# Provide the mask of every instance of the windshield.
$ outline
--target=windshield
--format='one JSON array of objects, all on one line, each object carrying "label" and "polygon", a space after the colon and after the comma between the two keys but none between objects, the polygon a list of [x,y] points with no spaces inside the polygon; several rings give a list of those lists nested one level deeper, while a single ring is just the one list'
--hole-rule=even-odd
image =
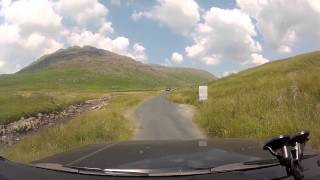
[{"label": "windshield", "polygon": [[[0,0],[0,156],[14,162],[35,165],[49,163],[68,168],[127,169],[207,169],[240,163],[279,160],[281,166],[295,165],[300,168],[304,148],[318,150],[320,146],[320,75],[320,2],[316,0],[300,1],[283,0],[267,1],[244,0],[216,1],[194,0],[80,0]],[[294,174],[283,168],[283,172]],[[266,143],[272,137],[278,138]]]}]

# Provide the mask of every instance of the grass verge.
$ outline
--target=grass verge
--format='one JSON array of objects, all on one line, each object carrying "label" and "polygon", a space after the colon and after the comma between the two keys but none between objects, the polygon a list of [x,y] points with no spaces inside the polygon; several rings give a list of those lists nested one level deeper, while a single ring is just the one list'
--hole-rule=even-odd
[{"label": "grass verge", "polygon": [[58,91],[16,91],[0,91],[0,125],[7,124],[14,121],[18,119],[22,116],[31,116],[39,112],[43,113],[50,112],[62,109],[69,105],[79,103],[89,99],[93,99],[107,94],[103,93],[85,92],[80,92],[74,93],[76,92]]},{"label": "grass verge", "polygon": [[134,132],[134,122],[127,119],[123,113],[136,106],[145,99],[152,96],[154,93],[143,93],[128,93],[130,94],[120,93],[115,95],[105,107],[97,111],[86,112],[65,124],[60,125],[27,137],[22,140],[18,143],[4,149],[4,157],[13,160],[21,162],[28,162],[36,160],[61,152],[67,151],[84,145],[107,141],[118,141],[130,139]]},{"label": "grass verge", "polygon": [[172,93],[172,95],[168,98],[176,102],[193,104],[198,107],[198,111],[194,116],[194,120],[206,133],[208,137],[222,137],[253,138],[266,139],[281,134],[292,134],[302,130],[307,129],[311,131],[311,140],[309,144],[316,149],[320,149],[320,78],[319,74],[320,70],[320,53],[316,52],[266,64],[262,66],[244,71],[238,74],[223,78],[209,84],[208,94],[209,100],[203,104],[197,101],[198,95],[198,91],[197,87],[179,90]]}]

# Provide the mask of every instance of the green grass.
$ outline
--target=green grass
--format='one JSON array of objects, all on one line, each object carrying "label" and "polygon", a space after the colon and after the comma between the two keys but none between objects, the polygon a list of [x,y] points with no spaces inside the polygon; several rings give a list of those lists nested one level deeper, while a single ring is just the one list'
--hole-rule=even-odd
[{"label": "green grass", "polygon": [[0,91],[0,124],[7,124],[18,119],[23,116],[25,117],[34,115],[40,112],[44,113],[53,111],[60,110],[69,105],[79,103],[84,101],[88,99],[91,99],[106,95],[106,93],[98,93],[80,92],[74,93],[76,92],[65,92],[61,91],[57,92],[53,92],[46,91],[48,92],[38,91],[22,91],[10,92]]},{"label": "green grass", "polygon": [[[123,60],[122,64],[117,61],[120,59],[115,59],[112,63],[96,55],[92,55],[90,61],[84,61],[88,57],[79,56],[77,60],[66,58],[62,65],[48,66],[28,71],[19,72],[15,74],[5,75],[0,75],[0,125],[7,124],[17,120],[22,116],[29,116],[41,112],[47,112],[59,110],[71,104],[74,104],[92,98],[99,97],[99,95],[107,92],[124,91],[142,91],[151,90],[149,91],[164,89],[166,85],[175,86],[183,86],[187,84],[196,84],[214,78],[208,72],[184,68],[167,68],[136,64],[132,61],[128,61]],[[54,59],[49,60],[54,62]]]},{"label": "green grass", "polygon": [[[79,103],[88,99],[92,99],[97,98],[118,92],[149,91],[148,94],[153,93],[152,91],[163,89],[167,86],[171,86],[175,87],[201,83],[215,78],[207,72],[199,70],[184,68],[167,68],[142,64],[117,55],[107,56],[101,55],[99,50],[91,51],[87,48],[85,56],[77,50],[72,52],[72,56],[64,54],[71,49],[45,56],[28,68],[14,74],[6,75],[0,75],[0,125],[7,124],[17,120],[22,116],[30,116],[40,112],[48,112],[60,110],[71,104]],[[64,125],[41,132],[27,138],[16,145],[7,149],[6,153],[9,158],[25,162],[74,148],[85,144],[89,144],[102,141],[127,139],[132,133],[131,125],[122,114],[125,109],[134,106],[143,99],[146,95],[137,94],[121,96],[121,92],[105,109],[97,112],[90,112],[86,113]]]},{"label": "green grass", "polygon": [[174,101],[196,105],[199,109],[195,115],[194,120],[206,133],[210,137],[229,137],[260,138],[264,139],[281,134],[291,134],[307,128],[311,131],[311,144],[313,148],[320,149],[320,52],[315,52],[294,57],[287,59],[266,64],[262,66],[244,71],[238,74],[223,78],[209,84],[209,101],[205,103],[199,103],[197,100],[197,87],[179,90],[173,93],[170,98]]},{"label": "green grass", "polygon": [[65,124],[60,125],[29,136],[23,139],[17,144],[5,148],[4,152],[4,156],[9,159],[21,162],[28,162],[43,158],[57,153],[67,151],[84,145],[107,141],[118,141],[130,139],[134,132],[134,123],[129,119],[125,118],[125,112],[135,107],[146,98],[150,97],[155,93],[131,93],[127,94],[123,93],[124,94],[119,94],[113,97],[109,104],[99,111],[93,111],[85,113]]},{"label": "green grass", "polygon": [[95,70],[87,69],[89,70],[84,69],[66,68],[56,69],[52,68],[36,71],[27,72],[8,75],[0,76],[0,90],[10,91],[11,90],[37,90],[74,90],[78,91],[85,90],[109,90],[113,91],[130,90],[152,90],[162,88],[169,84],[175,86],[182,86],[188,84],[195,84],[209,80],[211,78],[209,75],[202,72],[195,72],[187,70],[169,69],[157,72],[158,74],[151,71],[142,71],[123,67],[119,70],[110,72],[95,72]]},{"label": "green grass", "polygon": [[9,123],[17,120],[22,116],[27,116],[35,114],[39,112],[48,112],[61,109],[71,104],[77,103],[97,96],[106,92],[123,91],[139,91],[164,89],[166,85],[177,86],[181,86],[185,84],[192,84],[204,81],[210,76],[201,71],[187,70],[179,70],[167,69],[162,73],[152,73],[152,71],[145,72],[133,69],[126,69],[126,67],[119,67],[119,69],[108,72],[102,72],[90,69],[62,68],[58,69],[50,68],[37,71],[26,72],[9,75],[4,75],[0,76],[0,125]]}]

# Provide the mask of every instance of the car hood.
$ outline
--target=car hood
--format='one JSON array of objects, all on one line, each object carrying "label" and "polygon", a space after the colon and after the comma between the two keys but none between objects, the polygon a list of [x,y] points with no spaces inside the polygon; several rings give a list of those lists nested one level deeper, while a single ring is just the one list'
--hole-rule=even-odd
[{"label": "car hood", "polygon": [[234,163],[253,161],[264,159],[272,158],[268,152],[262,150],[263,143],[253,140],[231,139],[212,139],[210,140],[172,141],[173,140],[149,141],[139,141],[117,142],[102,143],[89,145],[66,152],[49,157],[33,162],[33,164],[44,163],[50,163],[59,164],[64,166],[85,167],[107,169],[141,169],[186,168],[205,168],[224,165]]}]

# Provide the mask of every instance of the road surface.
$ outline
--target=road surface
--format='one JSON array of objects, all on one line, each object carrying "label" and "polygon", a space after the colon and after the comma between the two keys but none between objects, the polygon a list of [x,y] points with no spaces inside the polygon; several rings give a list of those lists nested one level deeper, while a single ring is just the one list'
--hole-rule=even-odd
[{"label": "road surface", "polygon": [[136,112],[137,116],[137,123],[138,129],[135,138],[137,140],[183,140],[200,139],[204,139],[205,137],[200,131],[196,125],[192,121],[193,109],[188,106],[176,104],[171,102],[166,99],[166,93],[161,94],[161,95],[146,101],[141,105],[138,108]]}]

